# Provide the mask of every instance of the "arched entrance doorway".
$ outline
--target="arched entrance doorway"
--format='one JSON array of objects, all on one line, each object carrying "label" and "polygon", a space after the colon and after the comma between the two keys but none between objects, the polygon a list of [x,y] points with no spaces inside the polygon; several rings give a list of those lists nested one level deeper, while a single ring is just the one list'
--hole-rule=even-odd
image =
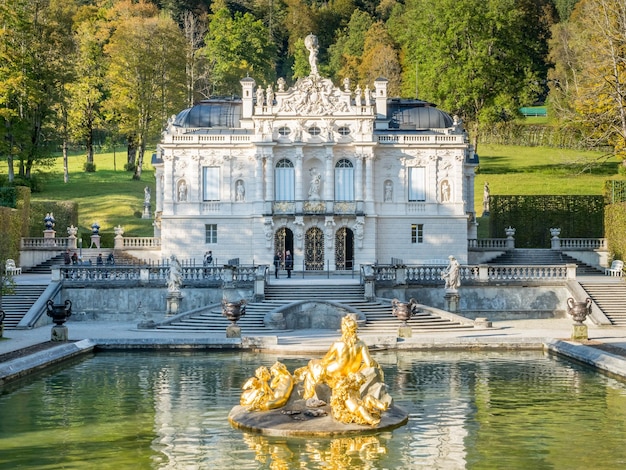
[{"label": "arched entrance doorway", "polygon": [[354,235],[352,230],[346,227],[342,227],[335,233],[335,262],[336,270],[352,270],[354,257]]},{"label": "arched entrance doorway", "polygon": [[290,251],[293,257],[294,252],[293,241],[293,232],[286,227],[281,227],[275,232],[274,241],[274,253],[279,253],[281,257],[281,269],[284,269],[285,252]]},{"label": "arched entrance doorway", "polygon": [[313,227],[307,230],[305,238],[305,270],[316,271],[324,269],[324,236],[322,230],[317,227]]}]

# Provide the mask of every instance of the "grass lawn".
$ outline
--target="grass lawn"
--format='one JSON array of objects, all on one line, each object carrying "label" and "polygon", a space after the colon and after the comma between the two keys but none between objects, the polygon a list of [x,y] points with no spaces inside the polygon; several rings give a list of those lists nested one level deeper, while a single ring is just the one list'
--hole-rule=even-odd
[{"label": "grass lawn", "polygon": [[[69,172],[70,178],[68,183],[63,183],[63,161],[61,156],[57,158],[53,167],[44,171],[41,175],[44,191],[32,194],[32,200],[72,200],[79,204],[79,227],[81,231],[89,233],[92,222],[98,222],[101,227],[100,232],[113,232],[113,227],[120,225],[124,228],[126,236],[153,236],[152,219],[142,219],[144,196],[144,188],[149,185],[152,196],[152,213],[155,207],[155,188],[154,169],[150,163],[152,151],[147,151],[140,181],[132,180],[133,173],[122,170],[126,159],[126,152],[97,154],[94,159],[98,171],[91,173],[84,172],[83,168],[86,158],[84,154],[69,156]],[[64,232],[59,236],[68,236]]]},{"label": "grass lawn", "polygon": [[[602,153],[540,147],[526,147],[495,145],[480,145],[478,151],[480,162],[475,181],[475,208],[478,216],[482,214],[483,188],[485,181],[489,182],[491,195],[547,195],[551,194],[602,195],[604,180],[626,178],[617,174],[618,161],[614,158],[604,159]],[[145,186],[149,186],[152,193],[152,211],[155,204],[155,190],[154,169],[149,162],[152,151],[147,151],[141,181],[132,180],[132,173],[122,170],[126,157],[125,152],[96,154],[95,159],[97,171],[93,173],[84,173],[83,168],[86,158],[83,154],[71,156],[69,160],[70,182],[63,183],[63,164],[61,156],[56,159],[54,166],[42,172],[43,191],[32,195],[32,200],[73,200],[79,203],[79,227],[82,232],[90,232],[90,226],[95,221],[101,225],[101,232],[113,232],[113,226],[121,225],[128,236],[153,236],[152,219],[141,219]],[[0,172],[6,173],[6,166]]]},{"label": "grass lawn", "polygon": [[618,161],[615,157],[604,159],[604,153],[542,147],[527,147],[496,145],[478,145],[479,165],[475,180],[475,210],[482,215],[483,186],[485,182],[489,183],[491,195],[602,195],[604,181],[610,179],[626,179],[617,173]]}]

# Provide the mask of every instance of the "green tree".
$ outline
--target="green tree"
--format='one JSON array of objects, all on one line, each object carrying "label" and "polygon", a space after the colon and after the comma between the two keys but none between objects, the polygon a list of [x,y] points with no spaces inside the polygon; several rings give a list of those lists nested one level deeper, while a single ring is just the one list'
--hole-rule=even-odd
[{"label": "green tree", "polygon": [[60,99],[60,93],[68,79],[68,74],[71,69],[71,19],[73,3],[60,0],[7,0],[0,5],[0,49],[2,56],[0,62],[0,102],[3,108],[4,125],[2,131],[3,150],[7,155],[10,178],[14,173],[13,165],[16,158],[19,162],[19,176],[29,180],[34,166],[44,163],[49,154],[50,135],[54,136],[54,106]]},{"label": "green tree", "polygon": [[109,42],[105,47],[105,52],[109,59],[109,67],[107,73],[109,96],[105,103],[109,119],[117,122],[121,132],[127,136],[129,147],[137,149],[136,160],[131,152],[128,157],[134,159],[130,166],[134,168],[133,179],[141,179],[144,153],[149,142],[155,142],[169,115],[183,108],[185,103],[185,54],[185,39],[175,22],[166,16],[148,17],[135,16],[118,22]]},{"label": "green tree", "polygon": [[547,48],[543,45],[549,36],[550,0],[502,0],[495,2],[477,2],[469,0],[409,0],[404,8],[396,8],[389,22],[389,28],[395,40],[402,46],[403,66],[403,95],[419,89],[420,97],[437,103],[445,110],[457,114],[469,123],[473,144],[477,147],[481,125],[515,117],[521,104],[532,103],[540,93],[546,70],[545,57],[540,58],[540,51]]},{"label": "green tree", "polygon": [[73,139],[85,145],[86,153],[86,170],[91,171],[95,170],[94,159],[94,131],[103,124],[101,105],[105,95],[105,84],[106,62],[104,54],[104,45],[109,37],[109,30],[105,26],[104,19],[100,17],[98,9],[91,7],[84,7],[79,14],[80,19],[75,27],[74,40],[76,45],[75,64],[75,80],[68,85],[69,102],[68,123]]},{"label": "green tree", "polygon": [[551,76],[553,86],[550,95],[550,101],[561,119],[575,124],[589,142],[595,145],[609,145],[613,147],[615,155],[622,160],[622,164],[626,169],[626,4],[620,0],[581,0],[577,5],[568,22],[558,26],[555,30],[551,51],[555,66]]},{"label": "green tree", "polygon": [[355,10],[353,13],[347,26],[338,32],[336,42],[329,47],[330,67],[330,71],[333,77],[337,80],[344,78],[348,78],[354,82],[358,82],[359,78],[359,73],[358,69],[363,55],[365,39],[367,33],[374,21],[369,14],[360,10]]},{"label": "green tree", "polygon": [[209,31],[205,40],[206,46],[204,51],[211,63],[212,77],[212,93],[227,94],[240,94],[240,87],[239,80],[248,75],[253,76],[259,84],[272,82],[275,78],[274,66],[276,62],[276,49],[274,43],[270,41],[267,28],[250,14],[237,12],[232,16],[228,8],[220,8],[211,18],[209,25]]}]

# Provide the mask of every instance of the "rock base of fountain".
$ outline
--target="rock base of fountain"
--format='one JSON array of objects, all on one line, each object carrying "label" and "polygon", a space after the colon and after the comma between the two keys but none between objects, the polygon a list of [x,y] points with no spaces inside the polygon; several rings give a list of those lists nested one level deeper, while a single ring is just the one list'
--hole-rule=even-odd
[{"label": "rock base of fountain", "polygon": [[167,305],[166,312],[166,316],[173,316],[178,314],[180,310],[180,306],[182,299],[182,294],[179,292],[168,292],[166,299]]},{"label": "rock base of fountain", "polygon": [[408,413],[397,406],[393,405],[386,411],[382,413],[380,423],[376,426],[353,424],[345,424],[332,419],[330,405],[312,408],[307,407],[305,400],[299,399],[291,402],[283,408],[269,411],[249,411],[244,407],[239,405],[234,407],[229,414],[229,421],[236,428],[243,430],[271,436],[314,436],[325,437],[358,434],[370,434],[393,429],[408,423]]}]

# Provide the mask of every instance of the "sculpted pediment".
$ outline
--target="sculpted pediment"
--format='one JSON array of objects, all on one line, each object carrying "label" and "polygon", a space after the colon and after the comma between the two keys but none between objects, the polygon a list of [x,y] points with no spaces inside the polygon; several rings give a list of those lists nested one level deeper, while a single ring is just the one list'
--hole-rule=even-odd
[{"label": "sculpted pediment", "polygon": [[278,114],[316,116],[323,116],[338,113],[351,113],[350,91],[343,91],[334,85],[330,79],[322,78],[317,75],[309,75],[310,76],[298,80],[291,88],[284,92],[279,91],[276,95]]}]

